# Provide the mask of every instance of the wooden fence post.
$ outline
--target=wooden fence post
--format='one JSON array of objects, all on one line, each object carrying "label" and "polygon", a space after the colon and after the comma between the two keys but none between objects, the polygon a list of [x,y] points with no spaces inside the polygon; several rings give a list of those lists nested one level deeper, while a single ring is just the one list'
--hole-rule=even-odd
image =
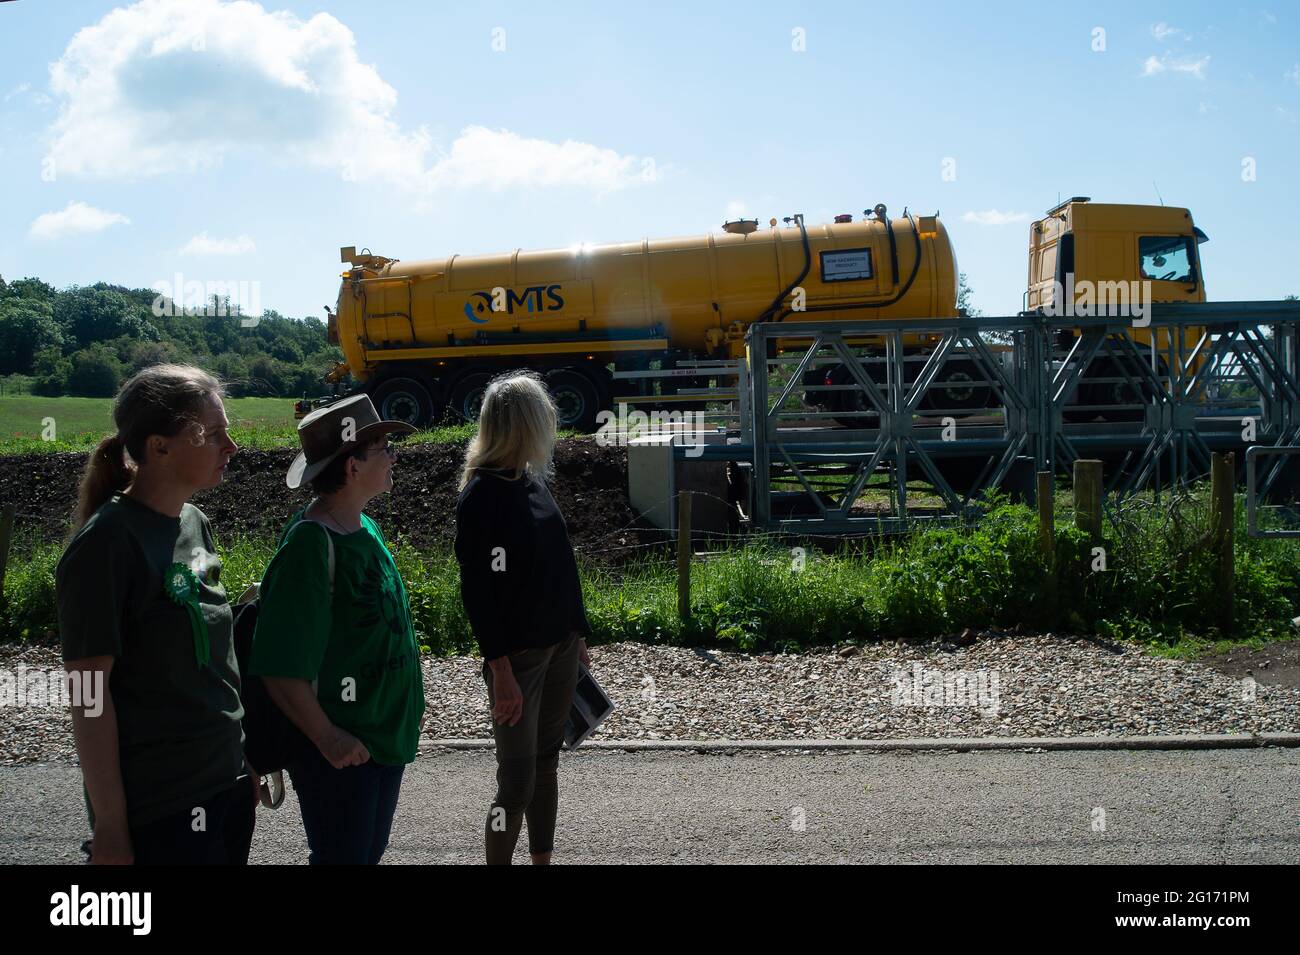
[{"label": "wooden fence post", "polygon": [[15,505],[5,505],[0,511],[0,603],[3,603],[4,583],[6,570],[10,549],[15,518]]},{"label": "wooden fence post", "polygon": [[1054,553],[1054,474],[1050,471],[1038,471],[1036,475],[1036,500],[1040,546],[1044,556],[1050,561]]},{"label": "wooden fence post", "polygon": [[1074,488],[1074,502],[1076,526],[1088,533],[1090,540],[1095,544],[1100,544],[1102,537],[1102,476],[1103,466],[1101,460],[1087,459],[1079,459],[1074,462],[1073,476]]},{"label": "wooden fence post", "polygon": [[1211,545],[1218,558],[1218,577],[1223,599],[1221,603],[1221,625],[1225,635],[1234,631],[1235,575],[1234,546],[1235,512],[1235,457],[1233,452],[1212,452],[1210,509]]},{"label": "wooden fence post", "polygon": [[690,619],[690,569],[691,547],[691,491],[678,491],[677,561],[678,581],[678,603],[679,619],[684,622]]}]

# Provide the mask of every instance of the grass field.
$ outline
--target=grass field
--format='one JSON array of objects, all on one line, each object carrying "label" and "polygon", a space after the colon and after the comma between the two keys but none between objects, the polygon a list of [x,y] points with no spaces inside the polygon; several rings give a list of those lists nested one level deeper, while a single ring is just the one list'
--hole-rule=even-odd
[{"label": "grass field", "polygon": [[[0,454],[17,454],[31,452],[87,451],[114,429],[111,414],[112,398],[46,397],[27,395],[0,395]],[[293,411],[294,400],[275,398],[229,398],[225,402],[233,439],[242,447],[267,448],[297,445],[296,422]],[[469,437],[473,429],[469,424],[431,429],[411,436],[412,441],[455,441]]]}]

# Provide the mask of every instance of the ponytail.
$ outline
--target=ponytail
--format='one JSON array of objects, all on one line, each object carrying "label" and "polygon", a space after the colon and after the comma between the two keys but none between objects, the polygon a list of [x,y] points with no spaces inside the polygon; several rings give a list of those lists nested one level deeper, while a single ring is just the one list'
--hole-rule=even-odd
[{"label": "ponytail", "polygon": [[88,458],[87,465],[80,484],[77,504],[73,514],[72,533],[76,532],[115,492],[125,489],[131,481],[132,471],[125,459],[125,446],[120,434],[114,434],[103,439]]}]

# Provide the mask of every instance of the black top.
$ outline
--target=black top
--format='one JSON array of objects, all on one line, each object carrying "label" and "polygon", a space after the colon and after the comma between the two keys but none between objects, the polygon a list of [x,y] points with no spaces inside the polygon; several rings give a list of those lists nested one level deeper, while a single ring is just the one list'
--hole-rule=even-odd
[{"label": "black top", "polygon": [[563,517],[546,485],[530,476],[512,479],[507,471],[479,468],[458,497],[455,549],[460,568],[462,600],[484,659],[489,660],[520,650],[547,646],[565,639],[573,631],[590,636],[576,564]]},{"label": "black top", "polygon": [[[188,810],[233,785],[246,773],[242,746],[240,680],[232,636],[232,611],[221,579],[222,565],[206,515],[187,502],[177,518],[162,514],[126,494],[116,493],[96,511],[70,541],[55,570],[58,619],[65,662],[104,655],[115,658],[107,686],[116,712],[119,757],[129,825],[138,827]],[[168,585],[187,570],[192,573],[209,647],[208,663],[198,661],[193,624],[184,604],[173,598]]]}]

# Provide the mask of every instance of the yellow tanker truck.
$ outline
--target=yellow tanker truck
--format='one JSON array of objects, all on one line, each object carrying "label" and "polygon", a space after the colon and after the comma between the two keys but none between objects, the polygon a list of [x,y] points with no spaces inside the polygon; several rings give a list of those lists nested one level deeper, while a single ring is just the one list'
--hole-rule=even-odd
[{"label": "yellow tanker truck", "polygon": [[[473,420],[488,380],[502,370],[527,366],[543,373],[559,409],[562,427],[593,431],[597,413],[620,400],[656,395],[667,400],[689,377],[691,362],[742,356],[746,328],[755,321],[857,321],[957,317],[958,269],[953,245],[938,215],[891,217],[882,204],[857,219],[839,214],[834,222],[807,227],[800,215],[761,229],[756,219],[724,223],[723,233],[573,248],[402,261],[351,247],[341,250],[344,271],[336,309],[328,315],[328,336],[345,355],[328,379],[337,382],[349,373],[372,397],[383,416],[425,426],[445,414]],[[1157,300],[1203,301],[1195,230],[1187,210],[1161,207],[1098,205],[1076,197],[1031,226],[1029,307],[1051,308],[1053,280],[1067,263],[1079,279],[1136,280],[1160,248],[1187,261],[1161,271]],[[949,360],[939,385],[954,383],[949,395],[982,405],[988,389],[956,389],[966,372],[960,360]],[[923,357],[935,336],[916,335],[904,343],[912,354]],[[688,377],[662,377],[675,368]],[[832,384],[837,369],[823,371]]]}]

